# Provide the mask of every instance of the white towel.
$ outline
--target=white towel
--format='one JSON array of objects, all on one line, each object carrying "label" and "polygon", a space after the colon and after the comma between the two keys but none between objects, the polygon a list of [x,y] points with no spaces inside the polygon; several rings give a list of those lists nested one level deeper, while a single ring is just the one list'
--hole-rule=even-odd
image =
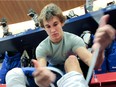
[{"label": "white towel", "polygon": [[57,81],[57,83],[58,87],[88,87],[88,86],[85,79],[84,79],[83,75],[75,71],[71,71],[73,72],[70,72],[66,74],[60,79]]}]

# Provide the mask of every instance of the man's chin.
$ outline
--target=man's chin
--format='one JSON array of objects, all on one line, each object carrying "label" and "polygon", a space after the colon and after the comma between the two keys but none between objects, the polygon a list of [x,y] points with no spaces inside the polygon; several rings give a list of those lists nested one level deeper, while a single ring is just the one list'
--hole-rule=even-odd
[{"label": "man's chin", "polygon": [[61,40],[59,38],[55,38],[51,40],[53,41],[51,42],[57,43]]}]

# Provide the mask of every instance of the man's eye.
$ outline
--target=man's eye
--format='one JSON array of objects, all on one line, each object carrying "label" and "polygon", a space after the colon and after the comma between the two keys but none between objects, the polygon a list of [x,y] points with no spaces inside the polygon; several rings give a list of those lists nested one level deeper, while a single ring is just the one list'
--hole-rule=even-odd
[{"label": "man's eye", "polygon": [[46,28],[50,28],[50,26],[46,26]]},{"label": "man's eye", "polygon": [[54,26],[57,26],[59,24],[54,24]]}]

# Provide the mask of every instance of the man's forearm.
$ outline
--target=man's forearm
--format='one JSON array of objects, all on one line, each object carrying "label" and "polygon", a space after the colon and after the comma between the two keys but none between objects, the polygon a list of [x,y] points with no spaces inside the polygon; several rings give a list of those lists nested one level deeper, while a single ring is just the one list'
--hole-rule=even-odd
[{"label": "man's forearm", "polygon": [[99,51],[99,55],[98,55],[95,67],[95,69],[99,69],[101,66],[104,60],[104,49],[103,51]]}]

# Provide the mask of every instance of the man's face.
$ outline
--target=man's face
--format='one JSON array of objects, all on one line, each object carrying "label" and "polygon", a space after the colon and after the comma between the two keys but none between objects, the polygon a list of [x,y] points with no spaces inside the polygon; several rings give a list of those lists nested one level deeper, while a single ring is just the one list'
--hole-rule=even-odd
[{"label": "man's face", "polygon": [[58,17],[54,16],[53,18],[48,21],[43,21],[44,26],[45,30],[49,36],[51,41],[55,43],[57,43],[62,39],[63,35],[63,30],[62,29],[63,23],[61,23]]}]

